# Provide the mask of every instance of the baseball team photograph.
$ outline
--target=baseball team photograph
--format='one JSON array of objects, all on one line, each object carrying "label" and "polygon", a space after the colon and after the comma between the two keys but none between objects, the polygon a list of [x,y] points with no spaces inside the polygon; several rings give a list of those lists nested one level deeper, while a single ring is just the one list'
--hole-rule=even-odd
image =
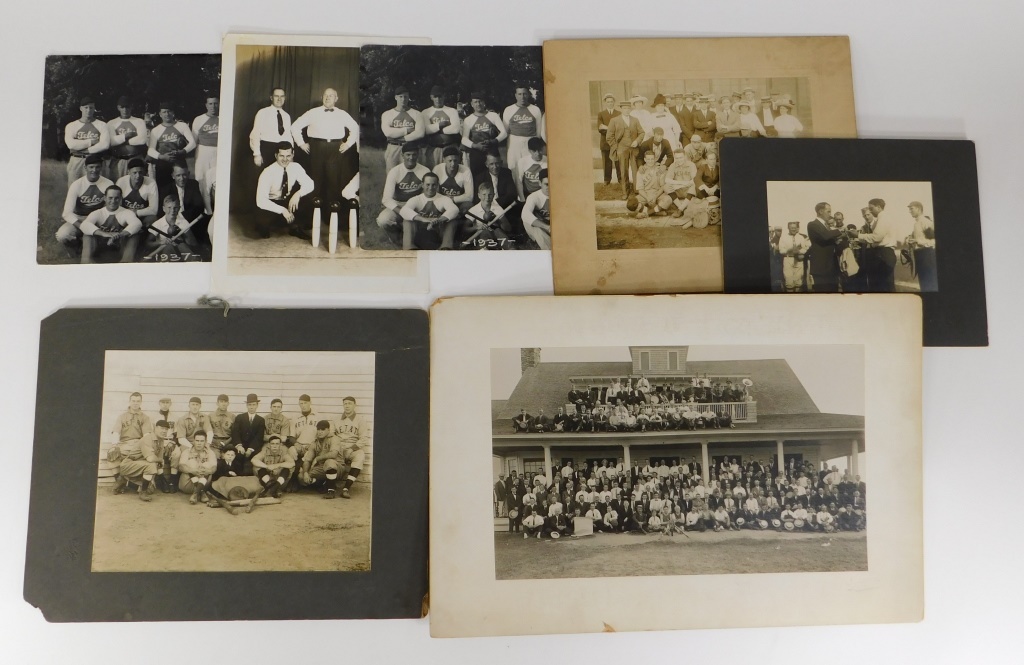
[{"label": "baseball team photograph", "polygon": [[599,81],[590,82],[590,100],[598,249],[719,247],[721,243],[721,200],[719,142],[726,137],[762,138],[773,137],[791,138],[813,136],[809,80],[802,78],[722,78],[718,79]]},{"label": "baseball team photograph", "polygon": [[362,98],[360,170],[362,174],[360,245],[366,249],[435,250],[496,250],[551,249],[547,152],[540,47],[371,45],[361,48]]},{"label": "baseball team photograph", "polygon": [[220,55],[49,56],[46,61],[40,173],[37,264],[139,263],[175,263],[211,260],[210,223],[215,192],[220,105]]},{"label": "baseball team photograph", "polygon": [[92,570],[97,571],[207,571],[370,570],[370,556],[374,371],[373,352],[162,352],[108,351],[106,355]]}]

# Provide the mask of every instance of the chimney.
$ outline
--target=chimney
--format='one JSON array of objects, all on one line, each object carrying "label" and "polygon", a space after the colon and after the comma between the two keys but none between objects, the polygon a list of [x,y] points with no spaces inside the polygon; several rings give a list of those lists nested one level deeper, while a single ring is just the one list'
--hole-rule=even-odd
[{"label": "chimney", "polygon": [[540,362],[541,352],[541,348],[521,348],[521,369],[522,373],[525,373],[527,369],[537,366]]}]

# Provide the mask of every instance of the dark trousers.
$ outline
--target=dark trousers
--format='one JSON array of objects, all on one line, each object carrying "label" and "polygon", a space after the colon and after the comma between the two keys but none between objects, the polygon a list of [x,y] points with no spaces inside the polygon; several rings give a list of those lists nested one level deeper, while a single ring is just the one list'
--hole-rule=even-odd
[{"label": "dark trousers", "polygon": [[621,176],[618,163],[610,158],[610,148],[602,148],[601,150],[604,179],[604,183],[608,185],[611,181],[612,173],[614,172],[617,180],[621,180]]},{"label": "dark trousers", "polygon": [[813,287],[811,291],[821,293],[834,293],[838,292],[838,285],[837,276],[834,272],[829,274],[813,275]]},{"label": "dark trousers", "polygon": [[260,155],[263,163],[261,168],[265,168],[276,161],[276,154],[278,143],[274,142],[262,141],[261,139],[259,146]]},{"label": "dark trousers", "polygon": [[891,248],[885,247],[880,247],[877,251],[876,260],[874,265],[874,269],[870,275],[870,290],[873,292],[895,292],[894,271],[897,260],[896,252]]},{"label": "dark trousers", "polygon": [[176,166],[187,166],[185,159],[177,159],[172,161],[158,160],[154,162],[154,178],[159,192],[162,191],[173,182],[173,168]]},{"label": "dark trousers", "polygon": [[[282,214],[256,208],[256,230],[260,233],[270,233],[277,225],[289,225]],[[309,224],[308,216],[310,212],[309,194],[300,198],[299,204],[295,212],[295,224],[301,225],[301,228],[307,228]],[[299,188],[299,183],[292,183],[288,196],[281,200],[272,200],[272,202],[285,208],[288,208],[288,201]]]},{"label": "dark trousers", "polygon": [[[343,156],[338,150],[340,140],[327,141],[322,139],[310,138],[311,169],[309,174],[314,182],[313,197],[321,199],[321,213],[323,222],[329,220],[331,202],[342,202],[341,192],[346,180],[343,173]],[[347,211],[347,204],[342,208]]]}]

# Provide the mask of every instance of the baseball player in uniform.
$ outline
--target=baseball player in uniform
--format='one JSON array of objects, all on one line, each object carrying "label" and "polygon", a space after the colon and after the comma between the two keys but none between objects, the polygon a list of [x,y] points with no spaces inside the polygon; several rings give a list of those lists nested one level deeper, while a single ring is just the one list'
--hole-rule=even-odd
[{"label": "baseball player in uniform", "polygon": [[782,261],[785,290],[789,292],[798,292],[804,289],[805,255],[810,246],[809,238],[800,232],[800,221],[792,221],[787,224],[787,233],[780,236],[778,243],[778,252],[782,257]]},{"label": "baseball player in uniform", "polygon": [[540,249],[551,249],[548,172],[546,168],[540,170],[538,176],[541,187],[538,191],[531,194],[527,197],[522,213],[522,220],[527,233],[537,244]]},{"label": "baseball player in uniform", "polygon": [[343,413],[341,418],[334,423],[333,434],[340,445],[339,461],[344,463],[348,469],[348,473],[341,491],[341,497],[350,499],[350,488],[360,474],[363,466],[367,441],[367,425],[362,416],[356,412],[356,398],[348,396],[343,399]]},{"label": "baseball player in uniform", "polygon": [[167,187],[172,181],[172,170],[175,165],[186,166],[186,156],[196,148],[196,143],[191,131],[186,123],[176,120],[174,108],[170,102],[165,101],[160,103],[159,114],[162,122],[151,130],[147,155],[154,164],[154,175],[158,188]]},{"label": "baseball player in uniform", "polygon": [[406,202],[401,211],[403,222],[403,250],[422,249],[453,249],[457,220],[461,214],[458,206],[448,197],[438,193],[439,187],[439,177],[433,173],[426,173],[422,180],[422,192]]},{"label": "baseball player in uniform", "polygon": [[132,106],[127,97],[123,96],[117,100],[118,117],[107,122],[110,149],[107,165],[107,176],[112,180],[117,181],[127,175],[130,161],[136,158],[144,158],[147,150],[149,131],[143,119],[132,116]]},{"label": "baseball player in uniform", "polygon": [[[208,433],[212,431],[212,427],[209,417],[201,413],[202,400],[194,395],[189,401],[189,412],[175,421],[173,429],[173,438],[176,444],[167,456],[165,474],[169,472],[168,486],[164,488],[165,493],[174,493],[178,488],[180,459],[183,452],[192,447],[196,433],[202,431],[204,435],[204,444],[208,443]],[[215,460],[217,454],[211,451]]]},{"label": "baseball player in uniform", "polygon": [[[471,105],[473,112],[463,121],[462,139],[461,143],[462,149],[468,156],[467,165],[476,178],[485,168],[485,160],[488,152],[495,151],[508,135],[504,123],[497,113],[488,110],[487,102],[482,92],[471,92]],[[508,162],[511,168],[512,163]]]},{"label": "baseball player in uniform", "polygon": [[419,146],[414,143],[407,143],[402,146],[402,162],[389,170],[387,174],[382,196],[382,208],[377,218],[377,224],[391,234],[397,235],[402,220],[401,211],[405,203],[417,195],[422,191],[422,179],[430,172],[428,168],[418,163]]},{"label": "baseball player in uniform", "polygon": [[425,138],[423,154],[420,161],[429,168],[433,169],[443,162],[444,149],[450,146],[457,147],[460,142],[462,125],[462,121],[456,109],[445,105],[445,93],[442,87],[434,85],[430,92],[432,106],[421,112],[424,123]]},{"label": "baseball player in uniform", "polygon": [[461,151],[455,145],[446,147],[443,151],[443,162],[434,167],[432,171],[439,179],[439,192],[453,201],[459,208],[461,213],[465,213],[473,204],[474,184],[473,176],[468,168],[461,163],[462,159]]},{"label": "baseball player in uniform", "polygon": [[211,186],[215,179],[219,125],[219,97],[211,96],[205,100],[206,112],[196,117],[192,123],[191,130],[196,142],[195,160],[194,169],[204,201],[206,215],[212,214]]},{"label": "baseball player in uniform", "polygon": [[76,181],[86,174],[86,158],[93,155],[102,157],[103,153],[109,148],[110,140],[107,124],[96,118],[94,99],[90,97],[83,97],[80,103],[81,118],[66,125],[64,132],[65,143],[71,153],[67,167],[68,183],[69,187]]},{"label": "baseball player in uniform", "polygon": [[260,492],[252,498],[247,508],[247,513],[252,511],[260,497],[270,495],[276,497],[280,497],[293,473],[295,461],[283,443],[281,435],[273,434],[264,448],[253,457],[252,462],[254,474],[262,488]]},{"label": "baseball player in uniform", "polygon": [[216,497],[216,492],[209,486],[211,478],[218,468],[217,455],[207,444],[207,434],[205,430],[196,430],[193,434],[192,445],[183,451],[178,462],[182,477],[178,487],[180,491],[190,495],[189,504],[203,503],[207,501],[207,492]]},{"label": "baseball player in uniform", "polygon": [[381,128],[387,140],[387,145],[384,156],[386,168],[389,172],[405,159],[403,147],[408,143],[416,142],[425,136],[425,124],[422,116],[417,110],[410,108],[410,98],[408,90],[405,86],[400,86],[395,91],[396,106],[384,112],[381,117]]},{"label": "baseball player in uniform", "polygon": [[319,420],[316,426],[316,436],[303,457],[301,470],[299,476],[301,485],[308,486],[323,481],[328,497],[333,499],[336,492],[336,482],[339,475],[339,466],[338,459],[340,451],[340,445],[337,440],[332,434],[332,424],[326,420]]},{"label": "baseball player in uniform", "polygon": [[[546,146],[544,139],[534,136],[527,141],[528,154],[520,159],[514,172],[517,176],[516,184],[518,188],[520,200],[524,201],[530,195],[540,189],[539,174],[542,169],[547,169],[548,165],[545,154]],[[510,147],[509,153],[513,152]]]},{"label": "baseball player in uniform", "polygon": [[255,166],[262,168],[274,162],[278,146],[282,141],[291,144],[292,139],[290,115],[282,109],[286,99],[285,89],[276,87],[271,90],[270,105],[259,110],[255,115],[253,127],[249,136],[249,143]]},{"label": "baseball player in uniform", "polygon": [[144,226],[148,226],[157,219],[160,206],[159,195],[155,180],[147,176],[148,169],[145,160],[139,157],[135,157],[127,162],[127,173],[119,178],[115,184],[123,191],[122,207],[132,211],[140,220]]},{"label": "baseball player in uniform", "polygon": [[62,212],[63,223],[54,236],[69,251],[82,239],[81,222],[93,212],[104,207],[106,189],[114,183],[101,175],[103,159],[99,154],[93,154],[84,159],[84,174],[70,185]]},{"label": "baseball player in uniform", "polygon": [[271,436],[278,435],[283,442],[287,443],[291,437],[291,421],[283,413],[283,403],[281,399],[276,398],[271,401],[271,412],[264,417],[265,425],[264,442],[269,443]]},{"label": "baseball player in uniform", "polygon": [[509,165],[517,182],[522,178],[522,173],[517,169],[521,160],[529,156],[528,143],[532,137],[544,138],[544,116],[539,107],[531,103],[532,96],[528,86],[517,86],[514,91],[516,102],[505,109],[502,114],[502,120],[508,134],[507,153],[506,161]]},{"label": "baseball player in uniform", "polygon": [[217,407],[209,416],[212,438],[210,441],[212,449],[219,454],[225,448],[230,448],[231,436],[231,428],[236,416],[228,411],[229,401],[229,396],[222,394],[217,397]]},{"label": "baseball player in uniform", "polygon": [[293,123],[291,130],[296,146],[311,156],[310,175],[314,183],[313,195],[321,201],[322,220],[328,220],[332,204],[341,200],[343,187],[352,177],[351,173],[343,172],[344,161],[341,156],[354,146],[358,145],[359,133],[358,123],[344,110],[336,107],[339,93],[331,87],[323,91],[321,106],[308,110]]},{"label": "baseball player in uniform", "polygon": [[138,486],[140,499],[147,502],[151,501],[152,484],[157,473],[161,462],[163,444],[170,424],[162,419],[156,423],[154,428],[135,439],[124,440],[116,445],[121,457],[117,476],[115,480],[114,494],[122,494],[130,481]]},{"label": "baseball player in uniform", "polygon": [[133,211],[121,207],[122,191],[115,185],[109,185],[104,194],[104,208],[93,211],[81,222],[80,229],[83,235],[82,264],[93,263],[95,254],[102,249],[112,249],[121,251],[120,263],[134,262],[142,224]]}]

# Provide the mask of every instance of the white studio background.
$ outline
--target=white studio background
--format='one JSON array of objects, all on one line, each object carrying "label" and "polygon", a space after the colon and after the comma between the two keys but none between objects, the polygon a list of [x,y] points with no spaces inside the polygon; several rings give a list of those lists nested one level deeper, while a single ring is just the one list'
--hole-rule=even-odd
[{"label": "white studio background", "polygon": [[[656,1],[517,2],[476,7],[472,2],[378,3],[253,0],[216,3],[183,0],[164,6],[140,2],[127,11],[54,0],[10,4],[0,31],[4,98],[0,113],[5,145],[2,172],[5,259],[1,269],[8,302],[3,321],[2,404],[9,420],[0,493],[5,508],[0,523],[6,544],[0,555],[0,632],[8,663],[106,663],[133,654],[151,664],[177,662],[183,654],[202,654],[203,661],[229,663],[251,658],[437,663],[469,662],[516,663],[548,658],[608,662],[669,660],[768,662],[1019,662],[1022,578],[1019,556],[1020,473],[1024,459],[1019,420],[1023,367],[1019,256],[1024,246],[1024,188],[1019,183],[1024,130],[1019,91],[1024,88],[1024,5],[1003,0],[951,1],[862,0],[856,4],[803,1],[687,3]],[[336,33],[424,36],[439,44],[539,44],[546,38],[848,34],[851,41],[858,124],[863,137],[968,138],[977,143],[991,347],[984,349],[930,349],[925,351],[925,524],[926,618],[918,624],[431,641],[427,621],[200,624],[50,625],[22,599],[39,321],[62,306],[183,306],[207,292],[207,266],[46,267],[34,265],[43,62],[47,54],[219,52],[221,35],[228,31],[318,33],[330,28]],[[432,260],[430,295],[251,298],[241,305],[425,307],[439,295],[550,293],[550,259],[544,252],[524,252],[513,255],[447,253]],[[787,598],[738,598],[737,603],[759,603],[767,614]],[[820,603],[834,602],[824,586]]]}]

